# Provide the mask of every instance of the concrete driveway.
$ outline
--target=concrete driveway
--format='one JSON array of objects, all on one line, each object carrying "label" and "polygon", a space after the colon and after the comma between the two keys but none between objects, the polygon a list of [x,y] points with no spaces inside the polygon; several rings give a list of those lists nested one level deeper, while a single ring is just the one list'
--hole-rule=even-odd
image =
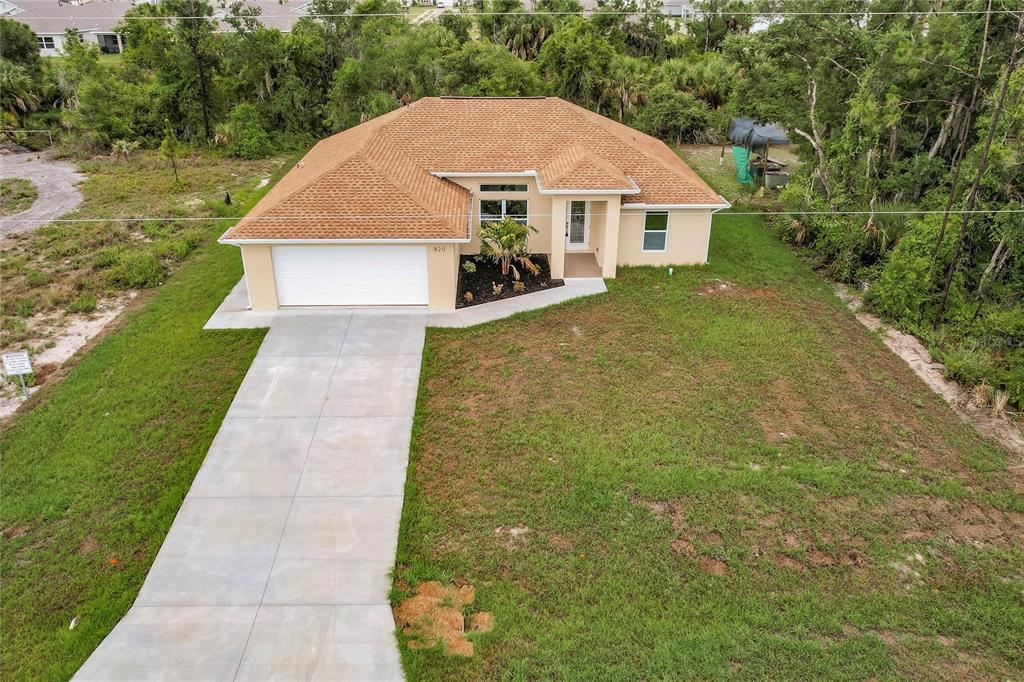
[{"label": "concrete driveway", "polygon": [[22,178],[32,181],[36,186],[39,196],[30,208],[0,219],[0,236],[4,237],[17,233],[34,230],[76,209],[82,203],[83,197],[76,185],[85,180],[85,175],[79,173],[73,163],[55,160],[50,153],[30,152],[0,156],[0,178]]},{"label": "concrete driveway", "polygon": [[426,313],[389,314],[346,311],[313,312],[275,317],[131,610],[77,673],[78,680],[286,680],[399,680],[402,672],[388,599],[389,573],[394,561],[426,320]]}]

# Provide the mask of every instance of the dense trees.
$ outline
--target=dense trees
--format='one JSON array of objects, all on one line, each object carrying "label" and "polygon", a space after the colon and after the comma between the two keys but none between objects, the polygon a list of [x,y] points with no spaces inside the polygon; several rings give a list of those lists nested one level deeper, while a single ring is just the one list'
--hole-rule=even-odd
[{"label": "dense trees", "polygon": [[[218,21],[208,0],[168,0],[133,7],[119,29],[128,45],[120,62],[102,61],[97,50],[70,39],[63,59],[40,61],[31,31],[10,19],[0,19],[0,111],[9,127],[61,127],[72,132],[68,139],[93,151],[159,145],[167,136],[165,120],[183,143],[220,145],[227,153],[253,158],[284,147],[305,148],[315,139],[429,95],[558,95],[672,142],[719,141],[730,113],[783,123],[805,164],[780,199],[793,214],[780,222],[785,232],[808,247],[835,278],[862,286],[875,309],[926,339],[956,375],[972,383],[986,381],[1024,405],[1024,233],[1022,209],[1024,83],[1020,70],[1007,79],[1020,18],[1008,0],[962,0],[959,14],[932,12],[946,7],[938,0],[832,0],[809,5],[803,0],[701,0],[683,32],[655,0],[599,0],[597,9],[584,17],[578,0],[539,0],[528,14],[519,0],[479,0],[477,13],[447,12],[437,22],[409,23],[396,0],[313,0],[289,34],[261,26],[258,11],[231,4],[232,17]],[[998,118],[995,99],[1005,81],[1006,93]],[[986,169],[967,199],[983,156]],[[979,213],[959,219],[969,201]]]}]

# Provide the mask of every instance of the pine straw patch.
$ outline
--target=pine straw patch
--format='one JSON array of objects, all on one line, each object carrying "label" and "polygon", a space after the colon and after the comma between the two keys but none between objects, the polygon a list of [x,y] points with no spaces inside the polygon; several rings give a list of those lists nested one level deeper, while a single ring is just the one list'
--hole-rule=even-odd
[{"label": "pine straw patch", "polygon": [[467,632],[489,632],[493,627],[493,616],[487,612],[474,612],[465,617],[464,610],[472,604],[475,598],[475,591],[472,585],[444,585],[437,581],[426,581],[418,586],[414,595],[403,600],[392,609],[396,625],[407,638],[407,645],[414,649],[427,649],[442,645],[446,653],[453,656],[472,657],[474,652],[473,644],[467,637]]}]

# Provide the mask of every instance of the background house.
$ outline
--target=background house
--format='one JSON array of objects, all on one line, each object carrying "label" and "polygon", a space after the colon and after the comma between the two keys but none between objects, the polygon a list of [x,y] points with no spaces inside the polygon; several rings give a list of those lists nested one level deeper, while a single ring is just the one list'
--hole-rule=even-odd
[{"label": "background house", "polygon": [[[56,56],[62,53],[66,29],[75,29],[86,43],[98,45],[104,54],[118,54],[124,50],[124,40],[115,30],[126,12],[138,4],[145,4],[149,0],[73,0],[69,1],[51,0],[0,0],[0,16],[12,18],[29,26],[37,35],[41,56]],[[308,0],[289,0],[283,3],[276,0],[247,0],[246,5],[261,8],[261,21],[265,27],[289,32],[298,19],[305,15]],[[214,17],[222,20],[229,12],[230,3],[225,0],[213,0]],[[221,20],[219,27],[221,31],[233,30],[231,26]]]}]

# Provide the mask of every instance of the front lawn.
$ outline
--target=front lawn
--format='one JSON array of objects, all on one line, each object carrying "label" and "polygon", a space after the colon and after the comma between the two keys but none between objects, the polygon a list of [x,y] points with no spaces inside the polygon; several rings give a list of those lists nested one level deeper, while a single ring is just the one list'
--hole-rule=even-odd
[{"label": "front lawn", "polygon": [[0,442],[4,462],[0,474],[2,539],[0,605],[3,628],[0,661],[6,679],[68,680],[131,605],[264,334],[264,330],[202,331],[203,324],[242,274],[237,250],[209,243],[226,228],[224,222],[200,227],[205,245],[148,301],[141,301],[118,328],[83,357],[65,380],[48,386],[4,429]]},{"label": "front lawn", "polygon": [[395,597],[423,580],[467,581],[477,588],[473,609],[494,612],[494,632],[472,635],[477,653],[471,660],[402,647],[409,679],[859,679],[1014,678],[1024,667],[1024,504],[1020,475],[1004,452],[984,441],[840,305],[827,285],[763,227],[758,216],[716,216],[709,266],[676,269],[622,268],[607,294],[465,330],[428,331],[399,548]]}]

